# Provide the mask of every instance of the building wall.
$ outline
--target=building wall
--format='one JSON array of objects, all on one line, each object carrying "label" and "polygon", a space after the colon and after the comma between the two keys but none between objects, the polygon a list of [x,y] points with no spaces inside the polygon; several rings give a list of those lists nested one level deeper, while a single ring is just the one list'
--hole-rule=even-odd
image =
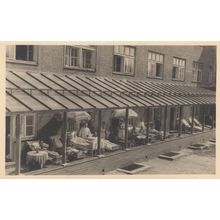
[{"label": "building wall", "polygon": [[[203,86],[203,84],[207,86],[207,80],[208,68],[213,65],[213,72],[215,75],[215,55],[216,47],[186,46],[141,46],[143,45],[136,46],[135,69],[135,74],[133,76],[118,74],[113,74],[113,46],[111,45],[106,46],[102,45],[97,46],[96,59],[96,66],[95,71],[88,71],[76,69],[70,69],[64,68],[64,46],[54,45],[40,45],[37,46],[38,58],[37,65],[19,64],[15,62],[14,63],[8,62],[6,64],[7,69],[11,69],[15,68],[27,70],[32,71],[36,71],[61,73],[72,74],[84,75],[96,76],[94,75],[122,78],[159,81],[171,81],[174,83],[184,83],[191,84],[192,82],[192,65],[193,61],[204,62],[203,83],[197,85]],[[157,79],[147,78],[147,59],[149,50],[155,52],[162,53],[164,56],[164,68],[163,79]],[[184,82],[178,81],[173,81],[172,77],[173,57],[177,57],[179,58],[186,59],[186,67],[185,78]],[[198,83],[193,83],[195,86]]]}]

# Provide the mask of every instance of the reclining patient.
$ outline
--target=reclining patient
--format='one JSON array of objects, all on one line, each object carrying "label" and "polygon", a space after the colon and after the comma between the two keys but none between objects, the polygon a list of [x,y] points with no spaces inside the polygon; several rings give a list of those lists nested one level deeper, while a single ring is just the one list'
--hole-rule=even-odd
[{"label": "reclining patient", "polygon": [[[200,122],[199,122],[195,117],[193,121],[194,125],[194,128],[199,131],[202,131],[202,126]],[[188,119],[191,126],[192,124],[192,117],[188,117],[190,118]]]},{"label": "reclining patient", "polygon": [[[190,122],[190,119],[188,122],[186,119],[182,119],[182,123],[185,127],[186,129],[190,130],[191,128],[192,122],[192,118]],[[202,127],[196,125],[194,121],[194,129],[198,131],[202,131]]]}]

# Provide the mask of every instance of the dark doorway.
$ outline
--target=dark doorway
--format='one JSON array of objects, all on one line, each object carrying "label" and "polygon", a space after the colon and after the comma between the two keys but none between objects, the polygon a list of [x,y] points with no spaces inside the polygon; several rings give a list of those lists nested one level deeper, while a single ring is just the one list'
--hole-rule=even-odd
[{"label": "dark doorway", "polygon": [[170,108],[170,130],[175,130],[175,108]]},{"label": "dark doorway", "polygon": [[6,119],[6,128],[5,141],[6,145],[5,150],[5,154],[6,162],[12,161],[10,159],[10,153],[11,155],[10,148],[10,120],[11,120],[9,116],[7,116]]}]

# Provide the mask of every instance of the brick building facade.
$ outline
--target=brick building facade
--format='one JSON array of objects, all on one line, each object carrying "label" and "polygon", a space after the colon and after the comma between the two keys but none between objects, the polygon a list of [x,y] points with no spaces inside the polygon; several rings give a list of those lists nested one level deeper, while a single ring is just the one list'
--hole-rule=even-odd
[{"label": "brick building facade", "polygon": [[[134,48],[134,70],[132,74],[130,73],[118,72],[114,71],[114,55],[118,55],[114,51],[114,46],[109,45],[105,46],[103,45],[93,46],[93,68],[85,68],[76,66],[68,67],[65,63],[65,46],[51,45],[37,45],[33,46],[32,57],[31,61],[27,61],[21,60],[17,60],[13,52],[16,53],[15,49],[11,49],[12,53],[6,57],[7,61],[6,68],[13,69],[13,68],[26,70],[48,72],[63,73],[67,73],[80,75],[85,74],[91,76],[100,76],[115,77],[146,80],[151,80],[191,84],[208,87],[215,87],[216,63],[216,50],[215,46],[144,46],[140,45],[131,47]],[[150,64],[148,55],[151,51],[156,57],[159,53],[163,58],[162,66],[159,75],[160,76],[148,75],[149,65]],[[173,76],[174,57],[185,63],[183,77],[182,79],[175,79]],[[197,77],[197,73],[193,74],[193,71],[200,71],[201,76]],[[91,48],[84,45],[85,50]],[[25,49],[21,52],[25,54]],[[119,53],[120,55],[124,55]]]}]

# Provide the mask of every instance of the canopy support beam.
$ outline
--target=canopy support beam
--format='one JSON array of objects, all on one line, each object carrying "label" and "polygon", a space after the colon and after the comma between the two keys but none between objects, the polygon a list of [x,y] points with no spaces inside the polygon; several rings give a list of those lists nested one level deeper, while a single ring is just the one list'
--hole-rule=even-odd
[{"label": "canopy support beam", "polygon": [[211,107],[212,121],[211,128],[213,129],[214,128],[215,116],[215,111],[214,110],[215,106],[214,103]]},{"label": "canopy support beam", "polygon": [[125,119],[125,149],[128,148],[128,118],[129,110],[130,109],[126,108]]},{"label": "canopy support beam", "polygon": [[102,110],[98,110],[98,130],[97,134],[98,132],[97,137],[98,135],[97,139],[98,137],[97,144],[98,146],[97,147],[98,155],[101,155],[101,131],[102,117]]},{"label": "canopy support beam", "polygon": [[179,138],[182,134],[182,123],[183,111],[183,107],[181,106],[179,106],[179,119],[178,132],[178,134]]},{"label": "canopy support beam", "polygon": [[192,115],[191,128],[191,134],[193,134],[194,130],[194,124],[195,110],[195,106],[193,103],[192,108]]},{"label": "canopy support beam", "polygon": [[202,131],[204,131],[205,125],[206,111],[206,105],[201,105],[202,107]]},{"label": "canopy support beam", "polygon": [[148,107],[147,110],[146,115],[147,113],[146,126],[147,124],[146,131],[146,143],[149,144],[149,125],[150,117],[149,119],[150,115],[150,107]]},{"label": "canopy support beam", "polygon": [[62,155],[63,153],[62,158],[62,163],[65,164],[66,162],[66,156],[67,140],[67,112],[64,112],[63,115],[63,119],[62,134],[63,146],[63,150]]},{"label": "canopy support beam", "polygon": [[19,114],[17,115],[16,116],[16,165],[15,174],[18,175],[20,174],[21,164],[21,129],[22,131],[21,115]]},{"label": "canopy support beam", "polygon": [[166,133],[167,119],[167,104],[164,108],[164,126],[163,131],[164,129],[163,140],[167,139],[166,138]]}]

